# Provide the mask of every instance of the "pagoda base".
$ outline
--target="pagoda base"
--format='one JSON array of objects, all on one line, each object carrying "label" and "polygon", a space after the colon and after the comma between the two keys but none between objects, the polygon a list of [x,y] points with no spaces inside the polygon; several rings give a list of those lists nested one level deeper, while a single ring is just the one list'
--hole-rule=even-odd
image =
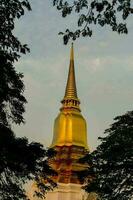
[{"label": "pagoda base", "polygon": [[85,197],[85,194],[84,189],[83,191],[81,187],[83,187],[79,184],[75,184],[71,183],[67,184],[62,183],[58,183],[58,187],[52,191],[47,193],[46,196],[46,200],[82,200],[87,199],[83,197]]},{"label": "pagoda base", "polygon": [[[46,200],[97,200],[97,195],[95,193],[91,193],[89,194],[85,192],[82,188],[83,185],[79,184],[70,183],[66,184],[64,183],[57,183],[58,187],[57,187],[52,191],[50,191],[46,194],[45,199]],[[29,199],[30,200],[40,200],[40,198],[33,196],[33,192],[35,189],[35,185],[32,184],[34,183],[30,183],[28,186],[29,190],[27,190],[27,195]]]},{"label": "pagoda base", "polygon": [[44,200],[96,200],[97,198],[96,194],[94,193],[87,194],[82,188],[82,186],[83,185],[70,183],[66,184],[62,183],[58,183],[58,187],[52,191],[47,193],[46,195],[46,199]]}]

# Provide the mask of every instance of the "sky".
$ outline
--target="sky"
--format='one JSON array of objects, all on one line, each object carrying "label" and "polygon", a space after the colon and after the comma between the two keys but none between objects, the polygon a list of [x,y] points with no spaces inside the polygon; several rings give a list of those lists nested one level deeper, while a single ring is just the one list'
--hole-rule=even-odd
[{"label": "sky", "polygon": [[[22,137],[28,137],[32,141],[41,142],[46,148],[52,143],[54,120],[58,114],[61,106],[60,102],[63,98],[66,84],[69,64],[70,50],[71,42],[66,47],[63,43],[62,37],[57,34],[61,31],[65,31],[66,27],[75,28],[75,24],[77,20],[78,15],[70,15],[67,19],[63,19],[58,11],[52,5],[52,1],[46,0],[31,0],[32,12],[27,12],[22,18],[16,21],[16,25],[15,34],[22,43],[27,43],[31,51],[28,55],[23,55],[16,65],[16,69],[24,74],[25,93],[24,93],[29,103],[26,106],[26,112],[24,115],[26,122],[24,125],[18,126],[12,126],[17,136]],[[129,31],[128,35],[119,35],[113,32],[107,27],[94,27],[94,35],[90,38],[80,38],[74,42],[76,80],[77,84],[78,96],[81,102],[81,107],[82,113],[87,122],[88,136],[88,144],[91,150],[95,149],[99,143],[98,137],[103,135],[105,129],[109,128],[110,124],[113,123],[113,118],[133,109],[133,36],[133,26],[131,16],[128,21],[128,27]]]}]

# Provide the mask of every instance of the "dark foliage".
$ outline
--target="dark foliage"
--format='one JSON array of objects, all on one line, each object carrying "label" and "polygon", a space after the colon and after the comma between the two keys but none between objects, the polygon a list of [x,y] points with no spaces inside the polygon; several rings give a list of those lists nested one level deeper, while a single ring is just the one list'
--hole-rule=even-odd
[{"label": "dark foliage", "polygon": [[25,10],[31,10],[31,8],[28,0],[0,0],[0,200],[26,200],[27,198],[25,192],[24,185],[27,181],[32,180],[36,183],[36,190],[35,195],[40,197],[44,197],[46,191],[54,187],[55,183],[51,180],[50,176],[55,172],[48,166],[48,160],[53,154],[53,150],[45,150],[41,144],[37,143],[29,143],[27,138],[17,138],[12,131],[10,127],[12,123],[20,124],[24,122],[23,114],[25,111],[25,106],[26,100],[23,95],[24,89],[23,79],[23,74],[17,72],[14,66],[19,59],[21,54],[25,54],[30,51],[26,44],[23,45],[14,34],[15,20],[18,19],[25,14]]},{"label": "dark foliage", "polygon": [[95,151],[87,155],[81,162],[87,162],[89,166],[87,170],[82,173],[82,177],[86,177],[86,184],[85,188],[87,192],[96,192],[102,200],[130,200],[133,196],[133,110],[124,115],[116,117],[114,122],[109,129],[106,130],[105,133],[107,136],[103,138],[99,138],[102,142]]},{"label": "dark foliage", "polygon": [[24,85],[22,80],[23,76],[21,73],[17,73],[13,65],[19,59],[21,54],[24,54],[29,51],[29,49],[26,44],[22,45],[18,38],[13,35],[15,19],[20,18],[25,12],[25,8],[29,10],[31,10],[30,4],[29,4],[28,0],[1,0],[0,3],[0,123],[2,123],[7,126],[12,122],[20,124],[22,122],[24,122],[23,113],[25,110],[24,105],[26,102],[26,100],[24,96],[23,97]]},{"label": "dark foliage", "polygon": [[[55,186],[54,182],[51,181],[50,176],[50,175],[54,174],[53,170],[49,167],[47,160],[52,156],[53,156],[53,151],[49,150],[46,151],[41,144],[37,143],[29,143],[27,139],[28,138],[16,138],[12,131],[8,128],[3,126],[4,125],[0,125],[0,200],[25,200],[27,199],[24,187],[24,184],[29,180],[34,180],[38,186],[37,190],[37,194],[41,196],[42,197],[44,196],[47,190],[52,189],[54,185]],[[46,183],[47,181],[48,185]],[[43,177],[42,179],[40,178]]]},{"label": "dark foliage", "polygon": [[91,25],[99,25],[102,27],[106,25],[108,25],[111,27],[112,31],[116,31],[120,34],[124,33],[128,33],[126,22],[127,18],[133,13],[132,3],[131,0],[79,0],[73,1],[65,0],[53,0],[53,5],[62,13],[62,17],[66,17],[66,16],[71,14],[74,10],[75,13],[80,13],[80,16],[77,23],[79,28],[75,31],[73,32],[68,29],[67,28],[65,32],[62,32],[58,33],[63,35],[64,43],[65,44],[67,44],[70,38],[72,38],[72,40],[76,40],[77,38],[81,36],[85,37],[87,36],[91,37],[93,32],[93,26]]},{"label": "dark foliage", "polygon": [[21,73],[17,73],[12,64],[8,60],[7,62],[7,57],[4,52],[3,55],[0,55],[0,123],[2,123],[7,126],[12,122],[18,123],[19,124],[24,121],[23,117],[22,113],[23,114],[25,110],[24,105],[26,102],[26,100],[24,96],[23,97],[24,85],[22,81],[23,76]]}]

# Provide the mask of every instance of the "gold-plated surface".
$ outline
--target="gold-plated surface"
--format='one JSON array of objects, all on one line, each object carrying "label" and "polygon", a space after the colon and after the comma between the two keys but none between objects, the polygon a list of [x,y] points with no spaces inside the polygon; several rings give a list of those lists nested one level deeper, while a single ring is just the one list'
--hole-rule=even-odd
[{"label": "gold-plated surface", "polygon": [[51,147],[60,146],[69,146],[74,145],[83,147],[88,150],[87,141],[87,129],[86,122],[81,113],[80,108],[79,106],[80,102],[77,96],[76,82],[75,79],[74,60],[74,53],[73,46],[72,44],[70,56],[70,61],[68,77],[65,93],[64,99],[61,101],[62,105],[61,109],[59,114],[55,120],[54,127],[54,134],[52,143]]},{"label": "gold-plated surface", "polygon": [[74,145],[83,147],[88,148],[87,145],[87,137],[86,122],[84,118],[82,117],[81,113],[74,111],[66,110],[68,111],[61,111],[60,113],[55,120],[54,129],[54,136],[52,144],[52,148],[54,146],[65,146],[63,145],[69,146]]}]

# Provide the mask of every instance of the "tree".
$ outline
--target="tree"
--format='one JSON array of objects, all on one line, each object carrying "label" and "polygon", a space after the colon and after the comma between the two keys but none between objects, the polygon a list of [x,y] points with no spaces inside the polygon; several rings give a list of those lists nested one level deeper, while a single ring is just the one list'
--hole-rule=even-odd
[{"label": "tree", "polygon": [[93,153],[87,154],[85,158],[83,158],[82,162],[88,162],[88,169],[81,173],[83,178],[87,176],[86,181],[85,189],[88,193],[91,192],[96,192],[102,200],[130,200],[133,196],[133,139],[133,110],[123,115],[115,118],[115,122],[112,124],[110,128],[105,131],[106,136],[102,138],[99,138],[102,142]]},{"label": "tree", "polygon": [[[49,166],[48,163],[47,158],[53,156],[53,151],[49,150],[45,150],[41,144],[37,143],[29,143],[27,139],[28,138],[16,138],[12,131],[8,128],[2,125],[0,127],[0,200],[24,200],[28,199],[25,192],[24,185],[28,180],[32,180],[36,181],[37,187],[38,185],[37,192],[34,193],[40,197],[44,197],[46,191],[51,189],[55,186],[54,182],[50,179],[50,175],[55,173],[54,172]],[[46,185],[46,180],[50,184]],[[43,180],[39,178],[43,176]]]},{"label": "tree", "polygon": [[[26,9],[30,11],[31,7],[28,0],[0,0],[0,200],[14,200],[27,199],[23,185],[29,180],[34,180],[36,183],[39,190],[36,193],[36,195],[43,197],[46,191],[52,188],[54,184],[49,175],[54,174],[53,170],[49,167],[47,159],[50,155],[51,157],[53,152],[45,150],[41,144],[37,143],[29,143],[27,138],[17,138],[14,134],[11,128],[12,123],[19,124],[24,122],[23,114],[25,111],[25,103],[27,102],[23,94],[24,90],[23,75],[22,73],[17,72],[14,66],[19,59],[22,54],[26,54],[30,50],[26,44],[22,44],[14,34],[15,20],[18,19],[25,14]],[[44,184],[47,182],[49,184]],[[45,178],[45,182],[43,181]]]},{"label": "tree", "polygon": [[23,76],[23,74],[16,71],[14,66],[15,62],[19,59],[21,54],[26,54],[24,53],[29,52],[29,49],[26,44],[22,45],[18,38],[13,35],[15,19],[17,18],[19,19],[25,12],[25,8],[29,10],[31,10],[30,4],[29,4],[28,0],[1,0],[0,3],[0,123],[4,124],[8,127],[12,122],[19,124],[24,122],[23,114],[25,110],[25,106],[26,100],[24,96],[23,95],[24,89],[24,85],[22,80]]},{"label": "tree", "polygon": [[71,31],[67,28],[65,32],[62,32],[58,33],[63,35],[64,43],[65,44],[67,44],[70,38],[73,40],[75,40],[81,36],[85,37],[87,36],[91,37],[93,33],[93,25],[99,25],[102,27],[106,25],[110,26],[112,30],[118,32],[119,34],[128,33],[126,22],[128,18],[132,13],[133,15],[132,1],[130,0],[75,0],[71,1],[63,0],[53,0],[53,5],[56,6],[57,10],[61,11],[62,15],[62,17],[65,17],[69,15],[74,11],[76,13],[80,13],[77,24],[78,25],[78,29],[74,31]]}]

